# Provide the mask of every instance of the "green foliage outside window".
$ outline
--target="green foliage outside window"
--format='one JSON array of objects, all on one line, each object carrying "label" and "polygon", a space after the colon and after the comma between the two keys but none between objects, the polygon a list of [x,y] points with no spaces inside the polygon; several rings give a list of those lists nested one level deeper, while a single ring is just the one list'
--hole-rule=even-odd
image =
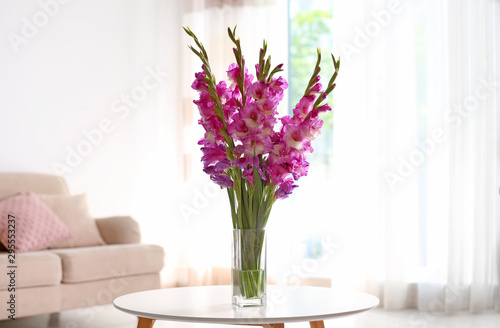
[{"label": "green foliage outside window", "polygon": [[[329,8],[322,9],[317,7],[327,1],[299,1],[294,1],[294,6],[296,12],[290,12],[289,23],[290,33],[289,56],[289,88],[290,104],[296,104],[303,95],[304,85],[304,81],[308,81],[311,71],[317,59],[316,48],[320,47],[322,51],[322,70],[320,74],[323,78],[321,82],[325,86],[328,82],[328,77],[332,75],[333,71],[333,66],[330,60],[331,47],[333,40],[331,25],[331,21],[333,17],[333,10]],[[321,115],[323,121],[322,136],[318,138],[317,143],[314,148],[315,152],[309,157],[310,163],[314,162],[315,167],[321,166],[322,174],[328,176],[332,158],[333,130],[333,112],[329,112]],[[332,105],[332,96],[329,96],[328,103]],[[290,107],[289,113],[294,110]]]}]

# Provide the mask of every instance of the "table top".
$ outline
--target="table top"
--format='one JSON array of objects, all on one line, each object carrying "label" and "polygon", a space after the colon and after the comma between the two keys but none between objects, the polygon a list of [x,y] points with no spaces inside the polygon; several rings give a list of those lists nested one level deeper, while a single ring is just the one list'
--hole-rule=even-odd
[{"label": "table top", "polygon": [[124,295],[115,299],[113,303],[116,308],[139,317],[161,320],[203,323],[236,324],[263,324],[311,321],[316,321],[350,315],[373,309],[378,306],[379,300],[375,296],[358,292],[340,292],[330,288],[297,286],[282,286],[268,285],[267,290],[267,305],[259,307],[248,307],[240,308],[231,304],[232,297],[232,286],[215,286],[187,287],[151,290]]}]

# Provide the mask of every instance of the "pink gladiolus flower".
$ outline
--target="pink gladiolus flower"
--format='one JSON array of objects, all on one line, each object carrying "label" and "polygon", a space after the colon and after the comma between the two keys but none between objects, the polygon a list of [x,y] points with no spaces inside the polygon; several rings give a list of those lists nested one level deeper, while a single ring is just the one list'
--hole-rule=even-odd
[{"label": "pink gladiolus flower", "polygon": [[322,93],[323,91],[322,92],[322,87],[321,83],[316,83],[309,91],[308,95],[312,95]]},{"label": "pink gladiolus flower", "polygon": [[211,174],[210,179],[217,184],[222,188],[233,188],[233,181],[226,175],[212,175]]},{"label": "pink gladiolus flower", "polygon": [[206,91],[204,92],[208,91],[208,85],[205,81],[206,74],[203,70],[202,72],[196,73],[195,74],[195,80],[192,84],[191,87],[195,90],[200,91],[198,92]]},{"label": "pink gladiolus flower", "polygon": [[237,79],[240,75],[240,69],[236,63],[232,63],[231,65],[230,63],[227,73],[228,77],[231,82],[233,82],[233,84],[236,84]]},{"label": "pink gladiolus flower", "polygon": [[306,121],[317,120],[318,118],[319,113],[317,109],[312,109],[309,113],[305,120]]},{"label": "pink gladiolus flower", "polygon": [[[321,53],[318,48],[318,61],[303,96],[293,109],[293,115],[277,118],[279,103],[284,99],[284,92],[289,86],[284,77],[274,77],[282,69],[283,63],[271,68],[271,56],[267,56],[267,42],[260,50],[259,63],[255,66],[257,78],[249,74],[241,48],[240,42],[235,34],[236,28],[227,30],[232,42],[236,63],[230,64],[227,70],[227,79],[217,83],[208,59],[207,51],[190,29],[185,27],[186,33],[194,39],[196,46],[189,47],[202,60],[202,72],[196,73],[191,87],[198,92],[199,98],[194,100],[200,115],[199,123],[204,129],[204,137],[197,143],[201,145],[203,170],[217,184],[222,188],[228,188],[233,228],[264,228],[275,200],[287,198],[297,186],[295,181],[308,174],[309,164],[306,160],[308,153],[313,151],[310,142],[319,136],[323,123],[318,114],[333,110],[325,101],[335,86],[334,82],[338,72],[340,62],[332,55],[335,71],[324,90],[318,73],[320,69]],[[281,124],[274,130],[278,122]]]},{"label": "pink gladiolus flower", "polygon": [[231,90],[227,88],[226,83],[225,81],[222,81],[217,84],[216,89],[217,93],[221,99],[223,103],[223,104],[228,100],[231,98]]},{"label": "pink gladiolus flower", "polygon": [[[223,188],[233,188],[233,180],[225,173],[238,167],[241,172],[241,177],[253,186],[254,182],[254,166],[259,173],[260,177],[268,186],[272,185],[276,187],[274,195],[276,199],[287,198],[297,186],[293,182],[308,173],[309,164],[306,160],[306,152],[312,152],[311,142],[320,134],[323,121],[318,118],[318,113],[332,110],[327,103],[313,110],[313,105],[318,94],[322,95],[322,86],[319,82],[319,76],[315,77],[315,83],[306,96],[302,97],[293,110],[294,116],[281,116],[281,127],[279,131],[275,131],[277,107],[284,95],[284,90],[288,88],[288,82],[282,77],[273,78],[269,81],[253,81],[254,78],[245,67],[245,89],[246,101],[244,106],[241,92],[237,83],[241,71],[237,64],[231,64],[227,70],[229,85],[223,80],[216,85],[216,92],[223,110],[223,119],[215,114],[215,103],[208,92],[208,85],[205,81],[206,76],[205,72],[196,73],[192,88],[199,92],[199,99],[194,101],[198,108],[201,117],[199,123],[205,128],[205,135],[199,142],[203,155],[201,159],[204,166],[203,171],[210,175],[210,179]],[[222,136],[225,132],[233,141],[231,161],[227,156],[227,140]],[[225,119],[225,126],[221,120]],[[259,69],[257,64],[257,75]]]},{"label": "pink gladiolus flower", "polygon": [[253,75],[248,73],[248,70],[245,66],[245,89],[248,89],[250,85],[251,85],[254,78],[254,76]]},{"label": "pink gladiolus flower", "polygon": [[[254,186],[254,177],[253,166],[247,167],[249,168],[244,169],[242,176],[243,177],[253,186]],[[265,177],[259,167],[258,169],[258,173],[259,171],[260,178],[265,180]]]},{"label": "pink gladiolus flower", "polygon": [[263,127],[262,131],[260,135],[263,136],[269,136],[272,134],[274,126],[276,122],[276,119],[273,117],[275,116],[266,116],[263,123]]},{"label": "pink gladiolus flower", "polygon": [[243,145],[237,145],[233,150],[234,155],[238,158],[242,156],[244,153],[244,149]]},{"label": "pink gladiolus flower", "polygon": [[214,171],[217,173],[223,173],[223,172],[231,167],[231,163],[229,159],[225,158],[224,158],[217,162],[214,167]]},{"label": "pink gladiolus flower", "polygon": [[250,137],[251,133],[251,131],[247,125],[246,126],[246,121],[240,118],[241,117],[240,113],[238,113],[233,116],[234,121],[229,125],[228,130],[228,134],[232,136],[234,138],[240,140]]},{"label": "pink gladiolus flower", "polygon": [[216,144],[216,137],[214,132],[212,131],[206,131],[204,135],[204,138],[200,139],[198,142],[199,145],[203,145],[205,146],[212,145]]},{"label": "pink gladiolus flower", "polygon": [[302,123],[306,125],[306,134],[309,139],[312,140],[316,139],[321,133],[321,128],[323,124],[323,120],[318,119],[314,120],[308,121]]},{"label": "pink gladiolus flower", "polygon": [[301,177],[307,175],[309,167],[309,163],[307,161],[306,162],[302,156],[298,156],[297,158],[296,156],[292,162],[293,167],[292,171],[292,175],[295,180],[297,180]]},{"label": "pink gladiolus flower", "polygon": [[231,97],[230,99],[223,104],[224,118],[225,116],[226,121],[230,121],[235,112],[239,109],[237,102],[235,98]]},{"label": "pink gladiolus flower", "polygon": [[282,94],[288,87],[288,83],[287,82],[283,77],[278,77],[280,78],[273,78],[270,83],[270,86],[274,92],[278,94]]},{"label": "pink gladiolus flower", "polygon": [[263,101],[264,103],[267,98],[267,91],[268,87],[267,83],[260,81],[256,81],[256,82],[251,84],[248,89],[247,92],[247,96],[249,96],[253,98],[257,103],[262,103]]},{"label": "pink gladiolus flower", "polygon": [[311,95],[310,96],[306,96],[302,97],[298,104],[296,106],[293,111],[294,115],[298,117],[303,120],[305,118],[312,108],[314,103],[315,97],[316,96]]},{"label": "pink gladiolus flower", "polygon": [[263,154],[268,153],[273,150],[273,144],[271,141],[269,136],[261,137],[256,135],[242,140],[243,145],[245,149],[245,155],[252,158],[255,156]]},{"label": "pink gladiolus flower", "polygon": [[257,131],[262,128],[264,119],[264,117],[260,111],[256,103],[254,102],[250,102],[240,111],[241,119],[244,120],[247,126],[254,131]]},{"label": "pink gladiolus flower", "polygon": [[[227,72],[229,80],[232,82],[231,87],[231,89],[236,90],[234,89],[239,89],[237,86],[237,78],[241,76],[240,71],[240,69],[236,63],[232,63],[229,67]],[[248,70],[245,66],[245,80],[244,82],[245,88],[248,88],[254,78],[252,74],[248,74]]]},{"label": "pink gladiolus flower", "polygon": [[269,174],[274,185],[279,186],[290,173],[289,170],[287,170],[285,166],[274,164],[276,165],[269,165],[265,166],[266,173],[270,173]]},{"label": "pink gladiolus flower", "polygon": [[225,147],[223,145],[216,147],[202,147],[201,150],[204,154],[201,159],[204,165],[204,166],[208,166],[213,163],[222,159],[225,159],[226,157]]},{"label": "pink gladiolus flower", "polygon": [[269,164],[266,166],[266,171],[269,173],[274,184],[278,186],[291,174],[293,174],[294,170],[297,169],[297,163],[305,165],[301,160],[301,155],[297,153],[292,149],[288,148],[283,144],[275,144],[273,151],[269,155],[268,160]]},{"label": "pink gladiolus flower", "polygon": [[331,111],[332,109],[330,105],[326,103],[326,104],[323,105],[317,108],[318,112],[324,112]]},{"label": "pink gladiolus flower", "polygon": [[284,199],[288,197],[292,192],[294,188],[298,187],[299,186],[295,185],[293,180],[291,179],[287,179],[282,183],[278,189],[275,194],[276,199]]},{"label": "pink gladiolus flower", "polygon": [[245,178],[252,186],[254,185],[253,168],[251,167],[249,168],[247,168],[243,169],[242,178]]},{"label": "pink gladiolus flower", "polygon": [[253,187],[254,183],[254,167],[256,167],[259,174],[259,176],[262,180],[267,181],[267,179],[264,172],[260,167],[259,163],[259,159],[256,157],[252,158],[254,159],[248,158],[246,161],[247,164],[244,166],[242,177],[244,177]]},{"label": "pink gladiolus flower", "polygon": [[283,139],[287,146],[298,150],[303,151],[310,146],[310,141],[307,135],[306,126],[299,124],[290,124],[284,126],[284,135]]},{"label": "pink gladiolus flower", "polygon": [[197,105],[200,114],[202,118],[206,118],[215,115],[213,108],[213,102],[211,102],[210,95],[205,92],[201,92],[199,100],[194,100],[193,103]]},{"label": "pink gladiolus flower", "polygon": [[258,103],[258,105],[260,109],[264,115],[275,115],[277,106],[278,106],[280,99],[276,95],[265,100],[265,102]]},{"label": "pink gladiolus flower", "polygon": [[275,158],[280,158],[284,157],[287,153],[287,149],[285,148],[285,144],[284,144],[280,142],[274,144],[272,152],[270,154],[270,158],[271,160],[271,156],[275,155],[277,157]]},{"label": "pink gladiolus flower", "polygon": [[249,165],[252,165],[253,161],[253,157],[241,157],[233,161],[233,166],[237,166],[241,169],[243,170],[247,169]]},{"label": "pink gladiolus flower", "polygon": [[297,124],[301,122],[297,118],[293,118],[287,115],[280,118],[280,119],[282,123],[283,127],[283,128],[288,125],[293,124]]},{"label": "pink gladiolus flower", "polygon": [[198,122],[205,128],[206,132],[206,136],[205,137],[213,143],[217,143],[217,141],[224,141],[224,139],[220,134],[219,129],[223,127],[222,123],[219,120],[219,119],[214,115],[207,118],[203,118]]}]

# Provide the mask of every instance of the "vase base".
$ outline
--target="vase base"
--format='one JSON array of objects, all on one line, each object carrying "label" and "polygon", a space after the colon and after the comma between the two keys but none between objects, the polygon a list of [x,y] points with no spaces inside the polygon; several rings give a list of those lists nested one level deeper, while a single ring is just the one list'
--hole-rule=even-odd
[{"label": "vase base", "polygon": [[247,299],[240,296],[234,295],[233,294],[232,304],[237,306],[240,307],[246,307],[265,306],[266,304],[266,299],[265,295],[260,298],[253,298]]}]

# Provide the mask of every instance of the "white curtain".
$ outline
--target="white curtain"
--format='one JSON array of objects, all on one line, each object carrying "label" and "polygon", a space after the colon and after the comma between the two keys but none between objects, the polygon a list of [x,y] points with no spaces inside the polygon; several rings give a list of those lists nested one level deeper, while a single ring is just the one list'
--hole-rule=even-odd
[{"label": "white curtain", "polygon": [[[342,62],[335,103],[334,154],[334,198],[346,200],[333,208],[334,215],[350,222],[338,225],[353,238],[338,251],[346,257],[338,262],[348,271],[355,273],[349,277],[354,286],[373,292],[381,297],[383,306],[388,309],[415,308],[419,310],[413,318],[416,324],[428,321],[434,312],[465,310],[477,312],[500,307],[499,283],[500,219],[498,186],[500,70],[498,55],[500,31],[500,7],[497,1],[382,1],[334,1],[334,19],[336,38],[336,52],[340,54]],[[333,284],[345,282],[345,273],[333,273]]]}]

